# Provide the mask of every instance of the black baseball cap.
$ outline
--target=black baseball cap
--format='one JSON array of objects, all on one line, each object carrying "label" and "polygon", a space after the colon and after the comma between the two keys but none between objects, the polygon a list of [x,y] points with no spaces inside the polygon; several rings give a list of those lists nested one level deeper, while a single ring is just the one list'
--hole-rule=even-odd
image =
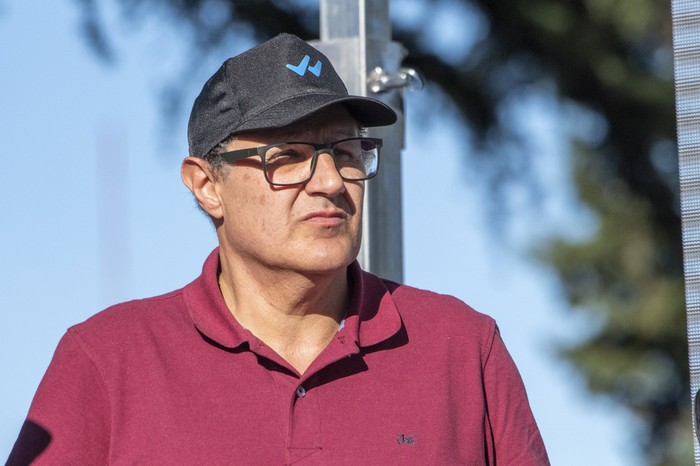
[{"label": "black baseball cap", "polygon": [[397,121],[397,115],[389,106],[376,99],[349,95],[346,87],[326,56],[300,38],[290,34],[281,34],[276,37],[226,61],[206,83],[193,105],[188,126],[189,152],[191,156],[202,156],[230,135],[248,131],[284,127],[331,105],[342,103],[360,124],[367,127],[391,125]]}]

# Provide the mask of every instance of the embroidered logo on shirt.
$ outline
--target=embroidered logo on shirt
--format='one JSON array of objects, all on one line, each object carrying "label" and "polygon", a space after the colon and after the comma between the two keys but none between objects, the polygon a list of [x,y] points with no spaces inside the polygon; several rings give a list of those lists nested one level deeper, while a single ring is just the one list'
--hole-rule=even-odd
[{"label": "embroidered logo on shirt", "polygon": [[415,434],[410,436],[403,434],[398,434],[397,443],[400,444],[404,444],[411,445],[415,443],[416,442],[415,438]]},{"label": "embroidered logo on shirt", "polygon": [[309,66],[310,58],[307,54],[298,65],[288,64],[285,66],[300,76],[304,76],[307,70],[311,73],[317,77],[319,77],[321,72],[322,64],[319,60],[314,66]]}]

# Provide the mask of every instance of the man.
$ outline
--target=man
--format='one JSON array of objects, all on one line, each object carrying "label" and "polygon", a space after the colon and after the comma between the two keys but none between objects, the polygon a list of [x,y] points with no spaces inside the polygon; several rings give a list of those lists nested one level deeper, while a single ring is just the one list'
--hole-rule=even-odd
[{"label": "man", "polygon": [[182,179],[216,228],[219,246],[204,263],[202,275],[186,287],[163,296],[117,305],[68,330],[60,344],[35,397],[9,463],[66,464],[307,464],[311,465],[434,464],[540,465],[549,463],[520,378],[491,318],[475,312],[457,299],[411,288],[364,273],[355,261],[360,245],[364,182],[376,174],[381,140],[366,137],[364,127],[393,124],[397,116],[389,107],[373,99],[350,96],[326,57],[293,35],[281,35],[226,62],[205,85],[192,110],[188,130],[190,155],[182,163]]}]

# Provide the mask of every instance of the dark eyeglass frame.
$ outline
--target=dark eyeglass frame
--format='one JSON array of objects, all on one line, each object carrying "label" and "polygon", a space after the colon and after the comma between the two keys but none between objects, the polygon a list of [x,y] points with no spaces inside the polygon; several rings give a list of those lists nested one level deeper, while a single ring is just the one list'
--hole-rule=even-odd
[{"label": "dark eyeglass frame", "polygon": [[[261,158],[263,173],[267,182],[272,185],[277,186],[292,186],[302,184],[308,182],[313,176],[317,163],[318,157],[321,153],[326,152],[333,158],[336,169],[343,180],[348,181],[361,181],[373,178],[377,173],[379,169],[381,149],[384,141],[380,138],[362,137],[353,137],[339,140],[328,143],[315,143],[298,141],[278,143],[256,147],[225,152],[218,155],[226,161],[232,163],[253,156],[258,156]],[[314,148],[314,152],[310,162],[311,166],[308,178],[294,183],[280,183],[272,182],[268,176],[268,171],[266,167],[265,153],[272,148],[291,144],[302,144],[310,146]],[[377,166],[375,172],[369,176],[362,178],[356,178],[348,179],[341,174],[335,158],[336,155],[333,150],[334,146],[351,140],[364,140],[372,142],[376,146],[377,154]]]}]

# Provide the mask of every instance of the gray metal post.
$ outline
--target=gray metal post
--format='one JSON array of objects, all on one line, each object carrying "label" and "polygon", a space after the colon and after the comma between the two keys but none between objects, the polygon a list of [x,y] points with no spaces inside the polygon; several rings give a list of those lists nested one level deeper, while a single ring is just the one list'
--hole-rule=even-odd
[{"label": "gray metal post", "polygon": [[400,157],[404,136],[403,102],[401,84],[375,87],[383,92],[375,95],[368,84],[371,74],[381,75],[386,83],[400,74],[400,65],[405,53],[402,45],[391,41],[391,30],[388,0],[320,0],[320,21],[321,39],[311,43],[328,57],[352,94],[365,96],[371,95],[382,100],[392,106],[399,116],[399,121],[391,127],[371,129],[372,136],[384,138],[379,175],[367,183],[365,201],[365,222],[363,226],[363,242],[359,260],[363,268],[383,277],[401,282],[403,278],[401,192],[401,166]]},{"label": "gray metal post", "polygon": [[694,434],[694,448],[695,464],[700,466],[700,3],[696,0],[672,0],[674,64],[676,95],[677,132],[679,156],[679,170],[684,261],[685,286],[691,398],[694,403],[692,421]]}]

